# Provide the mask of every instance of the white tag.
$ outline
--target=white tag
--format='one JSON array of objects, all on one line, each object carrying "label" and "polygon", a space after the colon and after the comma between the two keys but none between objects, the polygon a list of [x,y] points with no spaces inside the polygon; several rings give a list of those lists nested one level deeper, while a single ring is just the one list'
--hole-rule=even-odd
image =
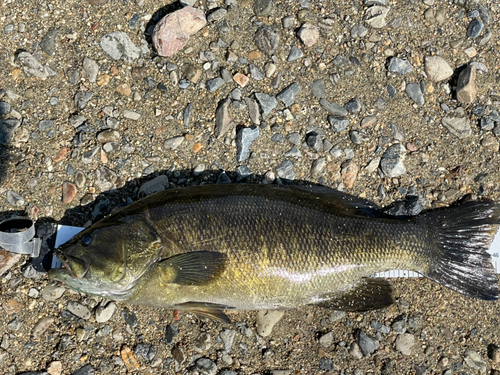
[{"label": "white tag", "polygon": [[[86,228],[76,227],[70,226],[58,225],[55,244],[55,248],[57,248],[61,245],[68,241],[74,236]],[[54,254],[52,258],[51,268],[58,268],[62,267],[62,263],[57,258]]]}]

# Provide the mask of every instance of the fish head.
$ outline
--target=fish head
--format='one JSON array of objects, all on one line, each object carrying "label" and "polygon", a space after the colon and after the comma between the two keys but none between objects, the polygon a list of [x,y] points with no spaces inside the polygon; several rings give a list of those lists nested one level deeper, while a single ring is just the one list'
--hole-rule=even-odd
[{"label": "fish head", "polygon": [[129,217],[123,219],[110,221],[105,219],[86,229],[55,250],[55,254],[62,263],[63,267],[50,270],[49,277],[63,283],[71,289],[88,294],[101,296],[117,300],[125,299],[144,275],[160,258],[163,246],[160,238],[154,229],[145,221],[137,218]]}]

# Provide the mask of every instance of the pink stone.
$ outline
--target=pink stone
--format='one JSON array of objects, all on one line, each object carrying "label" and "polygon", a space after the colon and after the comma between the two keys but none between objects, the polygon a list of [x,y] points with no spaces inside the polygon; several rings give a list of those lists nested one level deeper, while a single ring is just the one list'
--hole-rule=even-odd
[{"label": "pink stone", "polygon": [[67,204],[72,202],[76,196],[77,192],[77,188],[75,184],[68,182],[64,182],[62,188],[62,201]]},{"label": "pink stone", "polygon": [[161,56],[167,57],[172,55],[181,50],[188,42],[191,36],[203,28],[207,23],[205,15],[201,10],[188,6],[167,15],[158,22],[154,29],[152,36],[153,43],[157,53]]}]

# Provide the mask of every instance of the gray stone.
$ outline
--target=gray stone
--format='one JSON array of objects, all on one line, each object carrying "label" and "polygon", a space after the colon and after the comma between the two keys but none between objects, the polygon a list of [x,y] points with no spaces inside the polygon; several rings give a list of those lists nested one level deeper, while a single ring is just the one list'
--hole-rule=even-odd
[{"label": "gray stone", "polygon": [[94,375],[95,373],[95,369],[90,365],[88,364],[73,372],[71,375]]},{"label": "gray stone", "polygon": [[285,107],[289,107],[291,105],[295,102],[295,98],[300,89],[300,85],[299,84],[294,82],[289,86],[280,92],[280,93],[275,97],[284,103]]},{"label": "gray stone", "polygon": [[421,106],[425,104],[425,102],[423,94],[420,85],[415,83],[408,83],[406,86],[406,90],[405,90],[407,94],[417,105]]},{"label": "gray stone", "polygon": [[182,136],[177,136],[166,140],[163,145],[163,147],[167,150],[175,150],[181,145],[184,140],[184,137]]},{"label": "gray stone", "polygon": [[397,91],[395,87],[389,84],[387,87],[388,95],[389,93],[390,98],[395,98],[395,97],[397,93]]},{"label": "gray stone", "polygon": [[398,177],[406,173],[406,169],[403,163],[406,155],[406,151],[403,145],[397,143],[389,147],[388,147],[382,156],[380,164],[381,169],[384,174],[389,177]]},{"label": "gray stone", "polygon": [[127,308],[124,308],[121,313],[120,315],[125,322],[132,328],[134,328],[137,326],[138,322],[138,320],[136,314],[131,311]]},{"label": "gray stone", "polygon": [[296,149],[298,148],[294,146],[288,151],[283,155],[288,158],[290,157],[299,158],[303,157],[300,151],[301,150]]},{"label": "gray stone", "polygon": [[142,198],[155,193],[168,189],[169,185],[169,181],[167,175],[161,175],[156,177],[152,180],[146,182],[142,184],[138,192],[138,198]]},{"label": "gray stone", "polygon": [[374,352],[380,347],[380,345],[379,341],[372,337],[367,335],[364,331],[358,330],[355,335],[356,341],[359,346],[359,348],[364,356],[367,357]]},{"label": "gray stone", "polygon": [[212,23],[220,21],[226,16],[227,12],[227,10],[223,8],[217,8],[209,14],[208,13],[207,20],[208,22],[212,22]]},{"label": "gray stone", "polygon": [[444,126],[454,135],[460,139],[468,138],[472,133],[470,122],[469,118],[460,115],[460,111],[457,117],[457,113],[451,114],[443,118],[441,122],[443,126]]},{"label": "gray stone", "polygon": [[237,161],[240,162],[244,161],[248,156],[249,152],[249,148],[259,135],[259,128],[254,125],[250,127],[241,128],[236,137],[237,153]]},{"label": "gray stone", "polygon": [[215,375],[217,372],[217,367],[216,363],[211,360],[207,358],[201,358],[196,361],[196,369],[203,375]]},{"label": "gray stone", "polygon": [[66,289],[61,285],[47,285],[42,292],[42,298],[48,302],[53,302],[62,297]]},{"label": "gray stone", "polygon": [[19,61],[22,66],[24,71],[26,74],[34,76],[43,80],[47,78],[56,74],[50,67],[44,66],[35,59],[30,53],[26,52],[21,52],[17,57]]},{"label": "gray stone", "polygon": [[272,9],[273,9],[273,0],[254,0],[254,4],[253,7],[255,15],[259,17],[264,16],[266,16],[270,14]]},{"label": "gray stone", "polygon": [[355,342],[353,342],[350,347],[348,352],[349,352],[350,355],[357,359],[361,359],[363,356],[363,354],[360,349],[359,345]]},{"label": "gray stone", "polygon": [[10,119],[1,120],[0,123],[0,144],[6,146],[10,144],[12,140],[15,130],[20,126],[21,122],[17,119],[12,118]]},{"label": "gray stone", "polygon": [[215,134],[218,139],[222,138],[235,124],[229,112],[229,108],[231,103],[229,96],[219,102],[216,110],[215,127]]},{"label": "gray stone", "polygon": [[10,104],[6,102],[0,101],[0,116],[4,116],[10,113],[11,109],[11,105]]},{"label": "gray stone", "polygon": [[316,151],[318,151],[322,148],[323,144],[321,135],[315,132],[311,132],[307,134],[306,139],[306,144],[310,147]]},{"label": "gray stone", "polygon": [[305,22],[301,27],[297,33],[297,35],[306,47],[310,47],[317,43],[317,42],[319,38],[319,28],[316,26],[310,23]]},{"label": "gray stone", "polygon": [[467,35],[468,37],[473,39],[478,37],[481,33],[484,27],[484,25],[480,20],[476,19],[475,19],[470,22],[470,23],[467,29]]},{"label": "gray stone", "polygon": [[388,334],[390,332],[390,328],[388,326],[384,325],[377,321],[372,321],[370,324],[372,328],[379,332],[384,334]]},{"label": "gray stone", "polygon": [[273,134],[272,138],[271,136],[271,141],[279,143],[283,143],[285,139],[285,137],[284,135],[280,133],[275,133],[277,134]]},{"label": "gray stone", "polygon": [[224,346],[224,350],[227,352],[230,352],[236,335],[236,331],[234,330],[225,329],[219,335],[222,341]]},{"label": "gray stone", "polygon": [[301,137],[299,133],[291,133],[287,138],[289,142],[297,146],[300,146],[301,144]]},{"label": "gray stone", "polygon": [[59,32],[60,31],[56,28],[51,28],[43,37],[41,41],[40,42],[40,49],[49,55],[53,55],[56,46],[55,44],[56,38]]},{"label": "gray stone", "polygon": [[320,337],[319,342],[321,346],[326,348],[330,347],[333,342],[333,332],[328,332]]},{"label": "gray stone", "polygon": [[389,71],[398,73],[404,75],[409,73],[413,71],[413,67],[411,63],[407,60],[396,57],[392,57],[390,61],[388,68]]},{"label": "gray stone", "polygon": [[481,373],[482,374],[486,374],[487,369],[486,364],[485,362],[477,352],[470,348],[469,348],[465,350],[465,355],[464,359],[467,366]]},{"label": "gray stone", "polygon": [[302,50],[296,46],[292,46],[291,48],[288,56],[287,59],[288,62],[292,62],[297,60],[303,57],[304,55]]},{"label": "gray stone", "polygon": [[380,6],[374,5],[366,10],[364,19],[366,23],[370,26],[374,28],[384,28],[387,24],[386,18],[390,8],[384,6]]},{"label": "gray stone", "polygon": [[25,205],[25,201],[23,197],[20,195],[11,190],[8,190],[6,196],[6,198],[9,204],[12,204],[10,205],[21,207]]},{"label": "gray stone", "polygon": [[335,116],[347,116],[348,112],[347,109],[334,102],[330,102],[325,99],[326,98],[322,98],[320,101],[320,105],[323,106],[321,107],[331,114]]},{"label": "gray stone", "polygon": [[495,126],[495,122],[491,119],[486,117],[484,117],[480,119],[480,126],[481,130],[488,131],[489,131],[493,130]]},{"label": "gray stone", "polygon": [[488,12],[484,5],[480,4],[478,4],[477,7],[478,7],[477,9],[479,13],[480,18],[482,19],[485,24],[489,25],[490,21],[490,17]]},{"label": "gray stone", "polygon": [[323,171],[327,164],[326,159],[327,158],[317,158],[313,163],[311,169],[311,176],[316,177],[318,177]]},{"label": "gray stone", "polygon": [[351,120],[336,116],[328,116],[328,121],[333,130],[338,133],[348,128],[350,124],[350,121]]},{"label": "gray stone", "polygon": [[52,323],[56,320],[52,317],[44,317],[39,320],[38,321],[33,328],[32,333],[31,333],[34,339],[37,339],[41,337],[47,330]]},{"label": "gray stone", "polygon": [[254,41],[259,50],[266,54],[270,56],[275,53],[279,45],[279,35],[277,31],[273,27],[265,25],[260,27],[256,32],[254,37]]},{"label": "gray stone", "polygon": [[281,19],[282,24],[282,27],[285,29],[289,29],[293,28],[294,24],[294,17],[292,16],[286,16]]},{"label": "gray stone", "polygon": [[248,97],[245,97],[244,100],[248,108],[250,118],[253,124],[258,125],[260,124],[260,114],[258,105],[256,101]]},{"label": "gray stone", "polygon": [[127,119],[135,120],[135,121],[139,119],[141,116],[141,114],[131,110],[125,109],[123,112],[123,117]]},{"label": "gray stone", "polygon": [[108,129],[99,133],[97,136],[98,141],[103,144],[111,142],[117,142],[121,139],[120,134],[118,131],[112,129]]},{"label": "gray stone", "polygon": [[248,166],[244,165],[240,166],[238,166],[235,170],[237,176],[236,181],[238,182],[252,175],[253,174],[251,170]]},{"label": "gray stone", "polygon": [[275,109],[278,103],[277,99],[275,97],[265,93],[255,93],[255,96],[260,105],[263,119],[266,119],[267,117],[273,109]]},{"label": "gray stone", "polygon": [[97,308],[95,314],[95,318],[97,323],[105,323],[109,321],[116,311],[117,307],[115,303],[112,301],[104,305],[101,302]]},{"label": "gray stone", "polygon": [[179,330],[173,324],[169,324],[166,328],[165,335],[165,341],[167,345],[169,345],[173,344],[175,336],[179,333]]},{"label": "gray stone", "polygon": [[406,324],[407,316],[404,314],[395,319],[391,325],[392,330],[396,333],[398,334],[402,334],[406,332]]},{"label": "gray stone", "polygon": [[90,83],[96,83],[97,78],[99,70],[99,68],[95,60],[85,57],[83,63],[84,73]]},{"label": "gray stone", "polygon": [[207,90],[210,92],[213,92],[217,90],[224,85],[225,81],[221,78],[220,77],[216,77],[216,78],[209,80],[206,83]]},{"label": "gray stone", "polygon": [[353,143],[357,145],[359,145],[369,140],[369,138],[364,134],[360,132],[355,130],[351,130],[349,133],[350,138]]},{"label": "gray stone", "polygon": [[183,124],[185,127],[189,127],[190,126],[190,122],[193,104],[192,103],[188,103],[185,108],[183,112]]},{"label": "gray stone", "polygon": [[351,38],[355,39],[358,38],[363,38],[368,33],[368,29],[362,24],[361,23],[357,23],[351,28],[350,32]]},{"label": "gray stone", "polygon": [[105,35],[101,38],[100,43],[101,48],[114,60],[122,60],[128,63],[130,63],[139,58],[141,50],[134,44],[126,33],[120,31],[116,31]]},{"label": "gray stone", "polygon": [[292,162],[290,160],[286,159],[280,164],[280,165],[276,167],[276,172],[278,176],[279,177],[283,179],[292,180],[296,179],[295,178],[294,166]]},{"label": "gray stone", "polygon": [[449,78],[453,75],[453,70],[449,64],[441,57],[436,55],[431,56],[425,56],[425,73],[427,74],[427,78],[432,82],[439,82],[445,80]]},{"label": "gray stone", "polygon": [[51,129],[52,129],[54,121],[52,120],[41,120],[38,125],[39,130],[42,131],[47,131]]},{"label": "gray stone", "polygon": [[360,112],[362,107],[361,103],[358,98],[354,98],[350,100],[344,105],[344,108],[350,113],[356,113]]},{"label": "gray stone", "polygon": [[320,99],[325,97],[326,94],[325,87],[324,79],[321,78],[314,81],[310,86],[312,93],[315,97]]},{"label": "gray stone", "polygon": [[82,157],[82,161],[84,164],[88,164],[92,163],[94,157],[100,149],[100,147],[96,146],[90,150],[83,153]]},{"label": "gray stone", "polygon": [[332,62],[336,67],[341,68],[345,67],[351,64],[351,63],[348,59],[343,56],[339,55],[336,55]]},{"label": "gray stone", "polygon": [[144,343],[140,343],[135,346],[134,350],[134,354],[137,356],[141,356],[144,360],[148,361],[152,361],[155,357],[157,353],[157,347],[154,345]]},{"label": "gray stone", "polygon": [[85,306],[79,303],[74,301],[70,301],[69,303],[68,301],[68,310],[73,314],[78,317],[82,319],[87,320],[90,318],[91,314],[88,308]]},{"label": "gray stone", "polygon": [[260,336],[265,337],[269,336],[271,334],[272,330],[276,323],[280,321],[284,314],[284,310],[261,310],[257,312],[256,322],[256,326],[257,332]]},{"label": "gray stone", "polygon": [[260,81],[264,79],[265,77],[264,73],[255,65],[251,63],[250,63],[248,67],[249,67],[249,72],[253,80]]},{"label": "gray stone", "polygon": [[413,334],[405,333],[404,333],[397,336],[395,345],[396,349],[404,355],[408,355],[407,356],[411,355],[411,350],[412,348],[415,344],[415,338]]},{"label": "gray stone", "polygon": [[469,64],[464,70],[460,72],[457,83],[456,92],[457,100],[465,104],[474,103],[476,99],[477,93],[476,82],[476,78],[477,72],[475,67]]},{"label": "gray stone", "polygon": [[74,99],[75,104],[77,108],[81,110],[85,108],[94,95],[94,92],[90,91],[82,92],[84,91],[80,91],[75,94]]}]

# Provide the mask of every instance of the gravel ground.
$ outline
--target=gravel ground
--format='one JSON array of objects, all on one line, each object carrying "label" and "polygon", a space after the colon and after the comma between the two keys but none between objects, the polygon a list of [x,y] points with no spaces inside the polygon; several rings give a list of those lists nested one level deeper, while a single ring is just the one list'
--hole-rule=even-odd
[{"label": "gravel ground", "polygon": [[[182,6],[149,0],[25,1],[0,0],[0,202],[3,219],[19,213],[37,219],[43,231],[45,222],[84,226],[146,194],[165,187],[234,182],[269,183],[319,183],[366,198],[384,206],[406,199],[410,204],[393,206],[393,213],[415,214],[421,209],[447,205],[463,198],[488,197],[499,200],[500,74],[499,5],[496,0],[483,6],[473,2],[432,0],[396,2],[376,1],[265,0],[185,1],[207,15],[208,23],[178,52],[168,57],[157,56],[150,37],[158,20]],[[29,259],[0,253],[3,263],[0,287],[0,373],[103,374],[134,372],[148,374],[418,374],[491,374],[500,369],[499,304],[471,300],[423,279],[394,280],[399,303],[389,309],[367,313],[342,313],[311,307],[288,311],[269,333],[271,321],[280,317],[249,312],[230,313],[236,324],[229,326],[183,313],[177,321],[170,312],[110,303],[50,285],[46,275],[31,270]]]}]

